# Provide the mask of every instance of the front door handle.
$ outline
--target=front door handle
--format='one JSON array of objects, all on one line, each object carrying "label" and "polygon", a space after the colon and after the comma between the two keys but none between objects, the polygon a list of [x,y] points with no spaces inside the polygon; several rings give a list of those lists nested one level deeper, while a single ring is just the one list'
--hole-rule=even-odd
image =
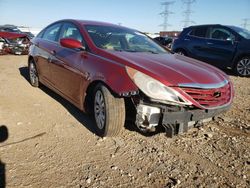
[{"label": "front door handle", "polygon": [[214,43],[208,42],[207,43],[208,45],[212,45]]},{"label": "front door handle", "polygon": [[56,55],[56,51],[55,50],[51,50],[50,52],[52,55]]}]

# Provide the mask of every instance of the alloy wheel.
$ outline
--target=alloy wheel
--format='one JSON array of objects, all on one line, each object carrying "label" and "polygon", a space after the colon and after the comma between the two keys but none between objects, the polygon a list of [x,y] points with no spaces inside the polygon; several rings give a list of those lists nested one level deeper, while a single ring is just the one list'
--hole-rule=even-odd
[{"label": "alloy wheel", "polygon": [[106,115],[105,108],[105,104],[104,97],[101,91],[99,90],[98,90],[95,95],[94,106],[94,111],[96,123],[98,128],[101,130],[103,129],[105,125]]},{"label": "alloy wheel", "polygon": [[244,76],[249,76],[250,74],[250,58],[244,58],[240,60],[237,64],[236,69],[239,75]]},{"label": "alloy wheel", "polygon": [[36,68],[34,64],[35,63],[30,63],[29,70],[31,84],[34,85],[37,81],[37,73]]}]

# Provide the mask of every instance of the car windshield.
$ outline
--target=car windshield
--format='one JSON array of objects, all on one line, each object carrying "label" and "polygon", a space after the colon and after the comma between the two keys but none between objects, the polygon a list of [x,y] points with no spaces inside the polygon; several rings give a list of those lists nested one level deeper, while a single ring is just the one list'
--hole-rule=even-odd
[{"label": "car windshield", "polygon": [[167,51],[151,39],[145,35],[135,30],[111,26],[89,25],[86,26],[86,28],[88,33],[93,41],[97,47],[104,49],[116,51],[137,52],[146,52],[158,54],[159,53],[168,53]]},{"label": "car windshield", "polygon": [[250,31],[246,29],[244,29],[239,27],[231,26],[230,28],[234,30],[236,32],[243,37],[247,39],[250,39]]}]

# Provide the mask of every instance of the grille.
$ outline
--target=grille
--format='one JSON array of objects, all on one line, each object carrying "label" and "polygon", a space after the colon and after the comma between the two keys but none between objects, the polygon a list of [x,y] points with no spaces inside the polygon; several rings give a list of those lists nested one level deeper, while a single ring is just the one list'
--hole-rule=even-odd
[{"label": "grille", "polygon": [[220,106],[226,104],[230,101],[231,95],[231,91],[230,84],[228,83],[222,87],[213,89],[206,89],[196,88],[184,87],[180,88],[182,89],[196,101],[201,105],[204,107],[210,108]]}]

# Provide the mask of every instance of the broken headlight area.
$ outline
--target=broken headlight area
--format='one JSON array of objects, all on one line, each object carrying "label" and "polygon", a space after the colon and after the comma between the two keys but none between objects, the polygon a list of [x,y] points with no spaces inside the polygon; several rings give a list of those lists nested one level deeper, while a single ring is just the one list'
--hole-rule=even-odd
[{"label": "broken headlight area", "polygon": [[152,100],[167,104],[171,104],[176,105],[174,104],[185,105],[191,105],[192,103],[186,99],[182,95],[172,88],[167,86],[163,84],[159,81],[141,72],[129,67],[126,67],[127,72],[130,77],[138,88],[147,96],[151,98]]}]

